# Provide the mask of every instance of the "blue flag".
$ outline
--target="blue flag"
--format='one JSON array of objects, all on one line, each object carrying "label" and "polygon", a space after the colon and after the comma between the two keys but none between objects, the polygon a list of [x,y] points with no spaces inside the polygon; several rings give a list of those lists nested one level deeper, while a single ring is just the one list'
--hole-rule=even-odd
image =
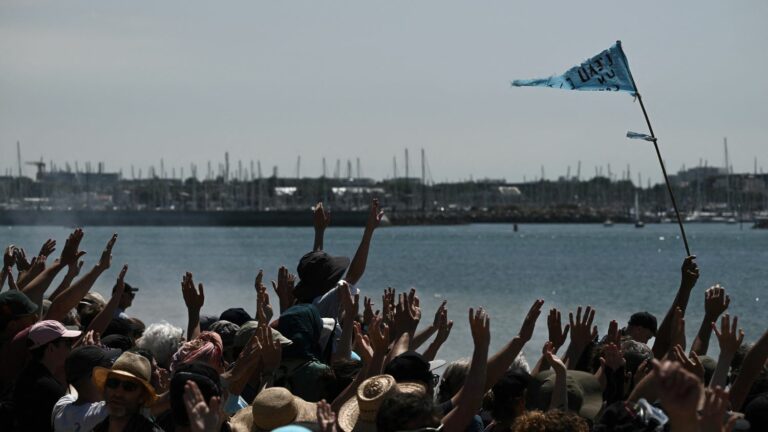
[{"label": "blue flag", "polygon": [[545,78],[522,80],[514,80],[511,85],[517,87],[528,86],[539,86],[569,90],[600,91],[623,91],[636,93],[636,91],[627,60],[621,47],[621,42],[617,41],[614,45],[595,56],[572,68],[561,75]]},{"label": "blue flag", "polygon": [[629,131],[628,131],[626,135],[627,138],[634,139],[639,139],[652,142],[656,141],[656,138],[646,134]]}]

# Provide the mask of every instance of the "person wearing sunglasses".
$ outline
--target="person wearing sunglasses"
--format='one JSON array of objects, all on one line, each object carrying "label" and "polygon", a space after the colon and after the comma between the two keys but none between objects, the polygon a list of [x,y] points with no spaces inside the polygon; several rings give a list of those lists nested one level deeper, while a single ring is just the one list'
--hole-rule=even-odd
[{"label": "person wearing sunglasses", "polygon": [[93,369],[93,382],[103,393],[109,415],[106,419],[97,425],[93,430],[97,432],[111,432],[115,431],[132,432],[152,432],[163,431],[160,427],[146,417],[141,414],[142,408],[150,405],[158,399],[154,389],[150,383],[151,377],[151,366],[148,360],[140,355],[130,352],[124,352],[115,362],[111,368],[97,367]]}]

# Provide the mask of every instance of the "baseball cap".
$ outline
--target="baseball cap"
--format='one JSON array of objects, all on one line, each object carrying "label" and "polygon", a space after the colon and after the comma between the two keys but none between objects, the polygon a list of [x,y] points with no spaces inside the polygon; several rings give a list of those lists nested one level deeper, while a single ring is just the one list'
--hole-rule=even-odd
[{"label": "baseball cap", "polygon": [[[124,283],[124,291],[128,291],[134,293],[140,290],[138,289],[140,288],[130,285],[129,283],[125,282]],[[113,287],[113,292],[116,288],[117,290],[117,282]]]},{"label": "baseball cap", "polygon": [[38,309],[38,305],[33,302],[23,293],[17,290],[11,290],[0,293],[0,330],[4,329],[7,323],[19,317],[35,313]]},{"label": "baseball cap", "polygon": [[[235,335],[233,343],[233,347],[243,348],[246,346],[258,329],[258,321],[249,321],[239,328]],[[291,345],[293,342],[284,336],[277,330],[271,327],[268,327],[272,334],[273,340],[278,341],[283,346]]]},{"label": "baseball cap", "polygon": [[30,329],[27,338],[30,343],[29,349],[34,349],[51,342],[59,338],[73,338],[81,336],[81,331],[69,330],[61,323],[59,321],[51,320],[44,320],[33,325]]},{"label": "baseball cap", "polygon": [[656,317],[649,312],[645,311],[646,312],[637,312],[631,316],[628,324],[642,327],[650,330],[655,337],[657,330],[657,321]]},{"label": "baseball cap", "polygon": [[96,346],[84,346],[76,348],[70,352],[65,361],[65,374],[68,383],[73,383],[85,377],[90,377],[92,369],[98,366],[110,368],[122,352],[117,349],[106,349]]},{"label": "baseball cap", "polygon": [[242,308],[229,308],[223,312],[219,317],[219,320],[228,321],[237,325],[240,326],[249,321],[252,320],[251,316]]}]

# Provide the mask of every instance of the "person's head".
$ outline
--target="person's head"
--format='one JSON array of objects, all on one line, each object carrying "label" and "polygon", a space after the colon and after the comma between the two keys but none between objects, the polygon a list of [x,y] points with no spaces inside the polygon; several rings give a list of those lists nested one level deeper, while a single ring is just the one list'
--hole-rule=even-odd
[{"label": "person's head", "polygon": [[[237,359],[240,355],[242,351],[248,344],[256,333],[259,326],[258,321],[253,320],[245,323],[237,330],[233,342],[232,355],[234,359]],[[273,340],[277,341],[284,347],[292,344],[293,342],[284,336],[277,330],[271,327],[268,327],[272,334]]]},{"label": "person's head", "polygon": [[[377,375],[367,379],[360,384],[356,390],[356,397],[346,401],[339,411],[337,416],[339,429],[344,432],[372,432],[377,430],[377,424],[380,417],[379,413],[385,400],[397,392],[406,393],[418,393],[422,398],[429,399],[430,403],[432,397],[428,397],[424,386],[418,383],[396,383],[395,378],[390,375]],[[396,412],[395,407],[389,412]]]},{"label": "person's head", "polygon": [[[247,322],[252,320],[250,314],[242,308],[229,308],[220,314],[218,321],[225,321],[236,324],[237,326],[241,326]],[[214,330],[210,327],[214,324],[212,322],[208,329],[210,331]]]},{"label": "person's head", "polygon": [[346,271],[350,263],[349,257],[333,257],[323,251],[314,251],[306,254],[301,258],[297,267],[297,271],[300,281],[296,286],[293,293],[298,302],[303,303],[310,303],[313,299],[326,293],[334,288]]},{"label": "person's head", "polygon": [[118,350],[109,350],[96,346],[83,346],[73,349],[66,358],[64,367],[67,383],[71,384],[77,391],[81,397],[85,394],[102,396],[99,392],[92,380],[92,372],[94,368],[99,367],[110,368],[120,353]]},{"label": "person's head", "polygon": [[77,307],[77,311],[80,318],[80,323],[83,328],[87,328],[91,322],[104,308],[106,304],[103,298],[100,294],[93,292],[89,292],[79,303]]},{"label": "person's head", "polygon": [[436,399],[437,403],[444,403],[453,397],[461,388],[464,385],[465,379],[468,373],[470,363],[468,359],[462,359],[449,362],[444,371],[439,385],[437,391]]},{"label": "person's head", "polygon": [[538,411],[534,411],[528,412],[517,418],[512,427],[512,432],[589,432],[589,425],[587,421],[576,414],[572,412],[566,412],[558,410],[551,410],[546,412]]},{"label": "person's head", "polygon": [[376,417],[376,432],[393,432],[415,430],[429,428],[436,428],[440,426],[440,418],[432,399],[427,393],[425,388],[419,384],[411,384],[412,388],[403,391],[403,383],[399,383],[397,389],[383,400]]},{"label": "person's head", "polygon": [[223,345],[220,336],[213,332],[202,332],[198,337],[191,341],[183,343],[176,353],[172,356],[170,367],[171,373],[175,372],[176,368],[182,364],[197,361],[207,364],[215,369],[220,373],[224,371]]},{"label": "person's head", "polygon": [[[121,299],[119,304],[119,308],[124,310],[131,306],[136,294],[139,289],[130,285],[126,282],[124,285],[124,293]],[[119,285],[115,284],[112,291],[114,293],[117,289]]]},{"label": "person's head", "polygon": [[70,352],[72,344],[76,338],[80,336],[81,332],[67,329],[60,322],[53,320],[45,320],[37,323],[31,327],[27,337],[28,348],[33,359],[43,364],[53,372],[63,367],[65,359]]},{"label": "person's head", "polygon": [[428,394],[432,394],[439,377],[431,372],[430,368],[430,364],[420,353],[413,351],[408,351],[395,357],[389,362],[385,368],[384,373],[393,376],[398,383],[405,382],[417,382],[422,384],[427,388]]},{"label": "person's head", "polygon": [[156,398],[156,394],[150,383],[151,375],[151,365],[147,359],[138,354],[130,352],[124,352],[115,362],[111,368],[99,367],[94,368],[92,378],[94,383],[103,394],[110,417],[119,418],[128,418],[140,412],[141,408],[153,402]]},{"label": "person's head", "polygon": [[647,344],[648,340],[655,336],[657,331],[657,320],[655,316],[648,312],[637,312],[631,316],[625,331],[629,337],[636,341]]},{"label": "person's head", "polygon": [[233,352],[235,337],[241,326],[225,320],[219,320],[210,326],[209,330],[216,333],[221,337],[224,349],[224,357],[227,362],[232,362],[237,358],[233,356]]},{"label": "person's head", "polygon": [[233,415],[229,423],[233,432],[271,431],[284,426],[297,423],[317,422],[317,405],[306,401],[292,394],[288,389],[281,387],[270,387],[261,391],[256,397],[251,405],[244,408]]},{"label": "person's head", "polygon": [[170,400],[172,416],[175,425],[180,426],[189,426],[189,420],[183,398],[185,385],[188,381],[192,381],[196,383],[207,404],[212,397],[221,396],[222,392],[219,372],[204,363],[196,362],[179,365],[173,375],[170,382]]},{"label": "person's head", "polygon": [[172,356],[179,348],[183,342],[183,332],[181,328],[174,326],[167,322],[163,322],[150,324],[143,333],[142,337],[137,340],[136,345],[138,348],[147,350],[153,354],[159,366],[165,369],[169,369]]},{"label": "person's head", "polygon": [[283,348],[282,355],[284,359],[296,358],[301,359],[312,359],[321,360],[323,356],[320,341],[323,326],[323,322],[319,312],[316,306],[311,304],[297,304],[292,306],[281,314],[277,326],[277,330],[284,336],[293,342],[291,345]]},{"label": "person's head", "polygon": [[136,330],[135,325],[130,319],[117,317],[111,320],[107,327],[102,334],[102,338],[111,335],[120,335],[125,336],[131,339],[133,345],[133,338]]},{"label": "person's head", "polygon": [[532,378],[528,373],[520,369],[516,369],[507,371],[504,376],[495,383],[489,392],[483,407],[488,410],[495,421],[502,424],[511,425],[514,419],[522,415],[526,410],[526,400],[527,388],[531,384]]},{"label": "person's head", "polygon": [[0,340],[5,340],[13,338],[20,331],[34,324],[38,318],[37,312],[39,307],[28,298],[25,294],[18,290],[11,290],[0,293]]}]

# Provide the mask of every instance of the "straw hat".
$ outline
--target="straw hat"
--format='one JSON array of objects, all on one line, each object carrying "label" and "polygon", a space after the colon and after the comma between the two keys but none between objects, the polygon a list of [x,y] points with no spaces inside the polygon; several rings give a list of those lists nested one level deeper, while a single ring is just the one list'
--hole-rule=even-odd
[{"label": "straw hat", "polygon": [[340,409],[338,417],[338,423],[343,432],[376,432],[376,418],[380,407],[385,398],[396,392],[426,394],[426,387],[420,383],[410,382],[396,383],[394,378],[390,375],[379,375],[367,379],[361,383],[357,390],[356,398],[348,400]]},{"label": "straw hat", "polygon": [[92,379],[97,388],[103,392],[109,374],[132,378],[143,385],[149,397],[149,399],[146,405],[149,405],[157,399],[156,392],[150,383],[151,375],[151,366],[148,360],[143,356],[130,352],[126,352],[120,355],[112,366],[112,368],[107,368],[98,366],[93,369],[93,374]]},{"label": "straw hat", "polygon": [[234,432],[270,431],[279,427],[298,422],[316,422],[317,405],[306,401],[294,395],[286,388],[278,387],[271,387],[260,392],[253,401],[252,406],[241,409],[230,419],[230,426]]}]

